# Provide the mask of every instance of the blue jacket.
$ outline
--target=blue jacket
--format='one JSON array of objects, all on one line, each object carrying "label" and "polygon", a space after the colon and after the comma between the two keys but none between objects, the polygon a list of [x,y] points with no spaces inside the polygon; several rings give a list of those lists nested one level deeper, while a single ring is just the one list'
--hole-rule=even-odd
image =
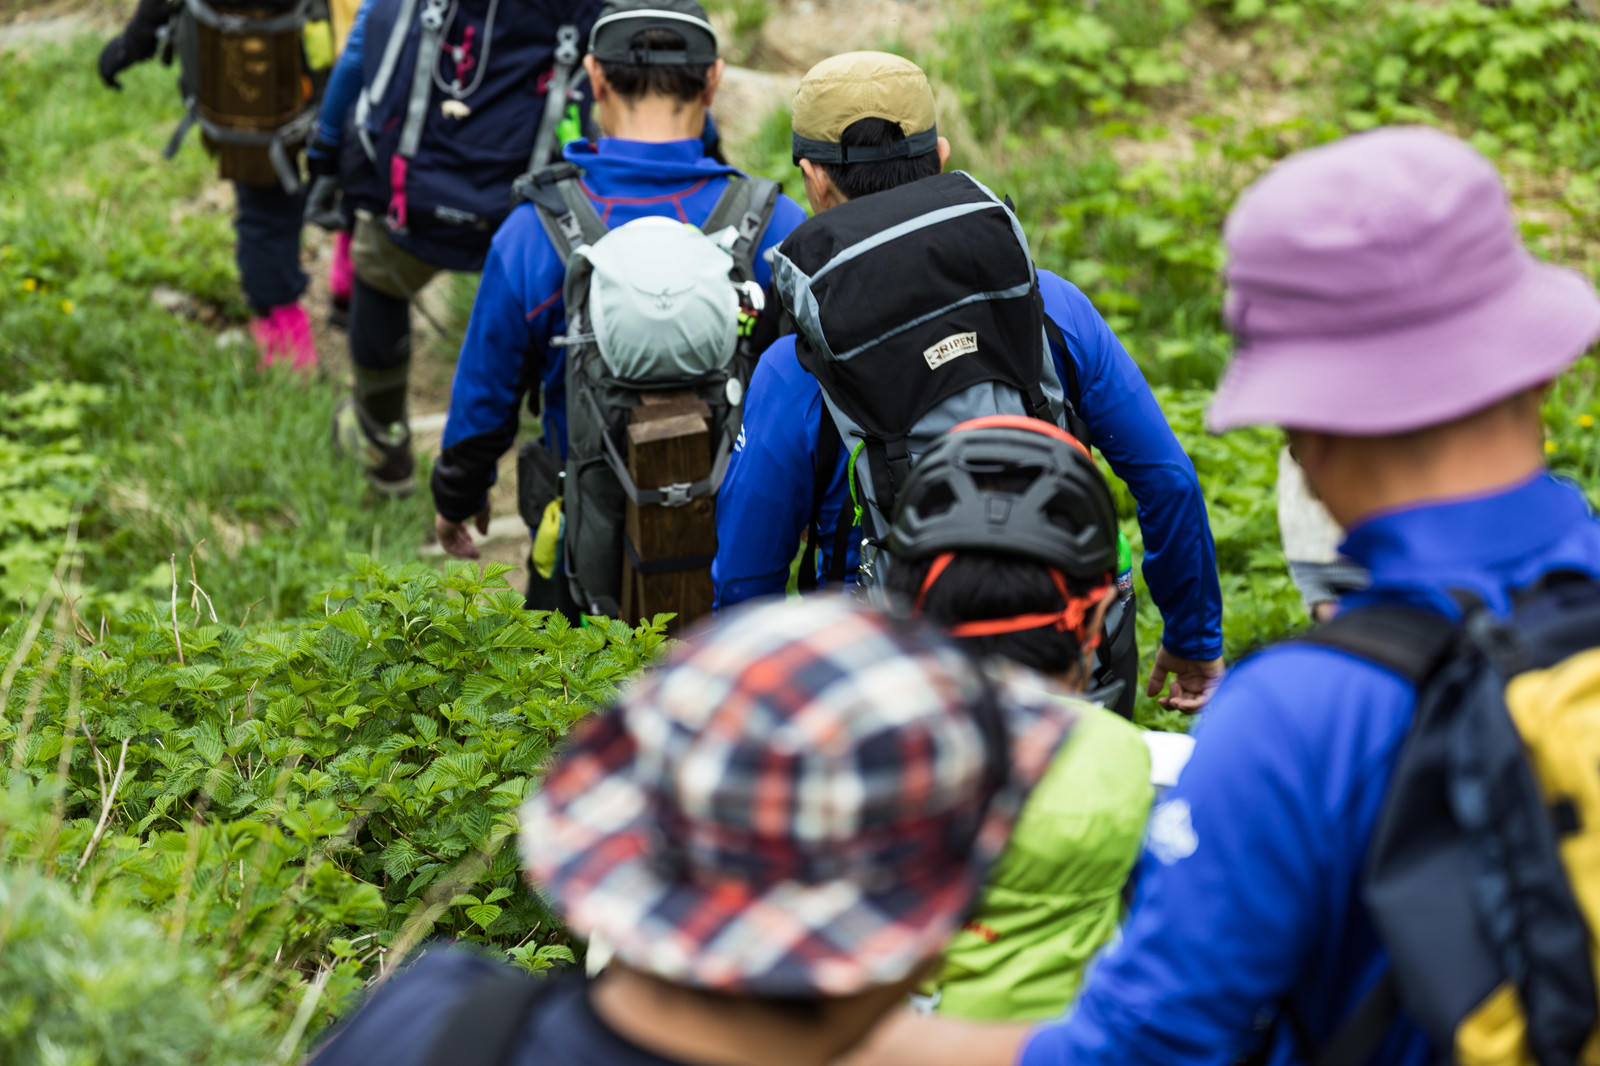
[{"label": "blue jacket", "polygon": [[[498,460],[516,438],[522,399],[542,383],[545,438],[562,457],[566,449],[564,350],[549,344],[566,329],[562,291],[566,272],[532,205],[524,204],[513,211],[493,238],[456,370],[441,455],[434,465],[431,483],[438,513],[459,522],[483,509]],[[699,139],[654,144],[602,137],[596,146],[579,140],[565,147],[565,158],[585,169],[584,185],[604,220],[613,227],[647,216],[662,216],[699,224],[707,218],[736,169],[706,157]],[[806,218],[802,208],[783,196],[759,245],[755,279],[765,287],[770,281],[770,269],[762,257]]]},{"label": "blue jacket", "polygon": [[[1368,913],[1359,900],[1359,876],[1396,757],[1411,723],[1416,692],[1396,675],[1339,651],[1284,644],[1236,667],[1221,686],[1199,726],[1195,755],[1152,817],[1136,900],[1122,940],[1097,963],[1071,1016],[1034,1032],[1022,1053],[1021,1066],[1090,1066],[1097,1063],[1225,1066],[1261,1044],[1260,1026],[1291,1006],[1313,1045],[1328,1039],[1388,965]],[[1510,592],[1558,568],[1600,576],[1600,527],[1577,489],[1546,475],[1497,494],[1388,513],[1357,526],[1341,550],[1373,573],[1372,587],[1345,600],[1349,606],[1394,601],[1420,604],[1455,617],[1446,589],[1467,588],[1504,615]],[[1433,1058],[1423,1033],[1402,1018],[1371,1062],[1392,1066],[1422,1066]],[[1282,1019],[1273,1027],[1273,1065],[1301,1061]]]},{"label": "blue jacket", "polygon": [[[1145,541],[1143,574],[1166,623],[1165,646],[1176,655],[1207,660],[1222,655],[1221,598],[1208,517],[1195,472],[1133,360],[1085,295],[1066,280],[1041,269],[1038,275],[1046,312],[1066,336],[1081,389],[1081,407],[1092,441],[1133,492]],[[812,516],[815,452],[824,411],[819,382],[799,365],[792,336],[781,339],[762,356],[747,396],[743,428],[717,501],[718,551],[712,572],[718,609],[785,590],[791,566]],[[841,455],[819,508],[819,567],[825,574],[839,512],[848,495],[845,457]],[[848,568],[854,570],[856,537],[852,538]]]}]

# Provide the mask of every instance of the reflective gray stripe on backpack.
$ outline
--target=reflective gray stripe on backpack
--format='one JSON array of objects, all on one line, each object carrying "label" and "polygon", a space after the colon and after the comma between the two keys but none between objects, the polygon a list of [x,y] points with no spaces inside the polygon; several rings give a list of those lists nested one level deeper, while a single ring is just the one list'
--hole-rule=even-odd
[{"label": "reflective gray stripe on backpack", "polygon": [[412,21],[415,16],[418,0],[402,0],[402,4],[392,28],[377,72],[370,86],[363,90],[362,100],[365,104],[371,99],[382,99],[387,92],[406,41]]},{"label": "reflective gray stripe on backpack", "polygon": [[[421,15],[421,31],[416,64],[413,70],[412,82],[407,100],[407,110],[397,152],[400,157],[409,159],[416,154],[427,114],[427,105],[432,92],[432,81],[446,27],[446,14],[449,8],[449,0],[424,0],[424,8]],[[401,25],[397,23],[395,32],[401,32]]]},{"label": "reflective gray stripe on backpack", "polygon": [[549,163],[555,148],[555,137],[565,111],[581,56],[578,26],[568,23],[558,28],[552,77],[548,85],[542,116],[529,163],[529,173],[536,171]]}]

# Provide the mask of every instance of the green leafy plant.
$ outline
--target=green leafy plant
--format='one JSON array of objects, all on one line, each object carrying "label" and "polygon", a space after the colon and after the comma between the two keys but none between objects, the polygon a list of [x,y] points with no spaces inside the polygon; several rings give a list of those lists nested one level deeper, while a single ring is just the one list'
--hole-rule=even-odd
[{"label": "green leafy plant", "polygon": [[102,636],[83,632],[63,604],[65,627],[38,633],[19,623],[0,642],[9,659],[0,741],[12,770],[0,772],[6,792],[53,795],[54,818],[25,820],[0,831],[0,858],[33,860],[97,893],[106,889],[161,916],[170,934],[224,958],[227,970],[267,982],[268,1002],[283,1004],[309,984],[317,990],[319,1020],[426,935],[484,941],[531,969],[571,959],[561,928],[521,880],[513,839],[518,808],[533,792],[552,747],[578,719],[652,659],[663,642],[665,617],[637,630],[615,622],[572,629],[561,616],[530,613],[502,578],[506,568],[458,566],[445,575],[419,562],[392,571],[359,559],[349,579],[326,591],[320,616],[295,623],[238,627],[217,622],[197,584],[164,615],[132,612]]}]

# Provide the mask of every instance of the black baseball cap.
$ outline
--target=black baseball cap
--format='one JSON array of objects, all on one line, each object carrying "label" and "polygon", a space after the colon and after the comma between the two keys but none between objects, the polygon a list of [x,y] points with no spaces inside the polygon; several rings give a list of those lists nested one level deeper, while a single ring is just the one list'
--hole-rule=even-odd
[{"label": "black baseball cap", "polygon": [[[589,51],[597,60],[636,66],[662,65],[681,66],[710,65],[718,60],[718,39],[702,5],[696,0],[614,0],[606,4],[590,35]],[[669,30],[681,36],[684,41],[683,49],[635,49],[629,44],[638,33],[651,29]]]}]

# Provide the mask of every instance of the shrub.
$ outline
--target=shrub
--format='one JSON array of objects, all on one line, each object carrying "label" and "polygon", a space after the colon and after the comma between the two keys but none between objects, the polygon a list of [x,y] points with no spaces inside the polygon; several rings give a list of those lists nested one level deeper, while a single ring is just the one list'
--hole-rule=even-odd
[{"label": "shrub", "polygon": [[635,629],[615,621],[572,629],[561,616],[526,612],[498,568],[455,567],[446,576],[421,563],[393,570],[359,559],[349,580],[326,592],[319,618],[247,628],[216,623],[200,590],[172,601],[170,615],[131,614],[100,638],[65,617],[32,642],[20,623],[0,643],[18,670],[9,688],[0,683],[0,748],[19,768],[0,774],[10,791],[54,796],[56,817],[25,819],[0,838],[0,859],[38,863],[81,882],[91,898],[106,888],[165,917],[170,934],[223,957],[230,972],[267,978],[269,1002],[280,1005],[309,980],[321,998],[315,1017],[325,1018],[365,981],[428,934],[495,944],[529,969],[572,957],[562,932],[536,896],[522,886],[513,839],[518,808],[533,790],[553,745],[622,679],[645,665],[663,642],[663,620]]},{"label": "shrub", "polygon": [[63,884],[25,872],[0,870],[0,989],[0,1060],[14,1066],[166,1066],[179,1064],[278,1062],[271,1016],[254,992],[233,982],[218,983],[216,960],[205,953],[176,949],[153,919],[124,904],[84,902]]}]

